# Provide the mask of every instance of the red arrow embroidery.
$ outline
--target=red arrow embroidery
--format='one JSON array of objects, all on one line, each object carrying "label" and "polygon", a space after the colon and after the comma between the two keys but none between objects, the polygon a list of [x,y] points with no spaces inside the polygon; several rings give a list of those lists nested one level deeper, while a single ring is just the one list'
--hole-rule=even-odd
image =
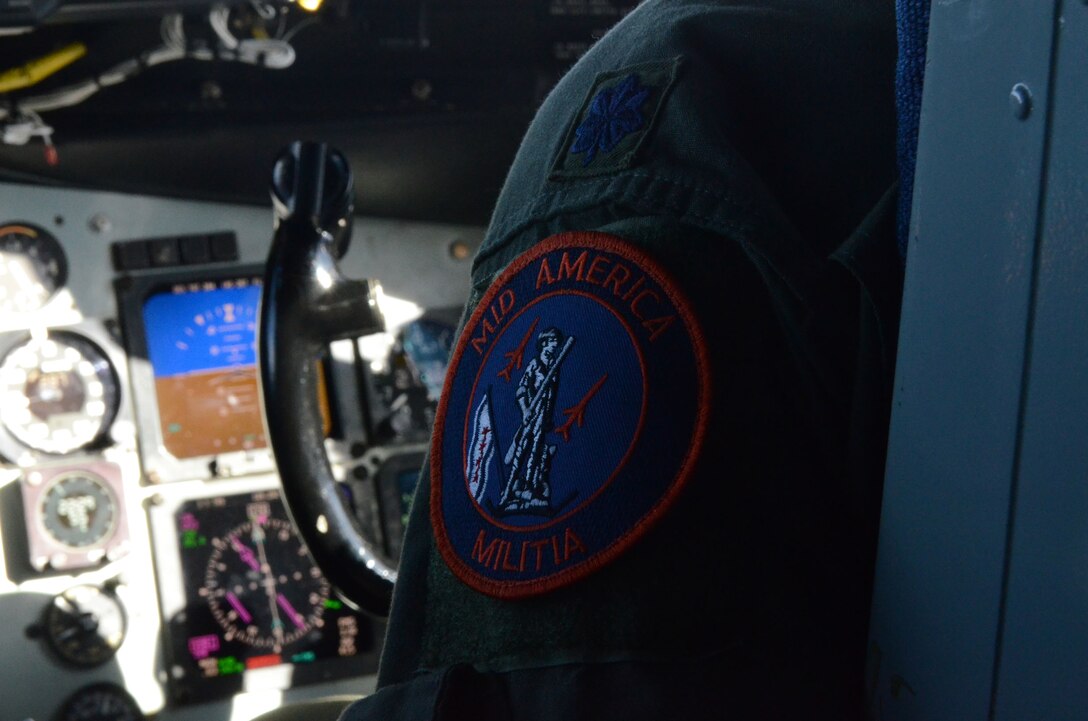
[{"label": "red arrow embroidery", "polygon": [[511,380],[511,372],[516,369],[520,369],[523,363],[524,353],[539,320],[537,317],[533,322],[523,338],[515,350],[511,352],[504,353],[504,357],[509,361],[506,366],[497,373],[497,376],[502,378],[508,382]]},{"label": "red arrow embroidery", "polygon": [[554,430],[563,437],[565,442],[569,442],[572,425],[576,422],[578,427],[582,427],[584,423],[585,412],[589,402],[592,398],[603,386],[607,378],[607,372],[586,394],[576,406],[564,410],[562,414],[568,418],[562,425]]},{"label": "red arrow embroidery", "polygon": [[477,450],[478,455],[474,461],[470,481],[476,481],[480,474],[480,469],[486,454],[484,453],[487,447],[488,441],[488,437],[492,431],[490,428],[482,428],[481,435]]}]

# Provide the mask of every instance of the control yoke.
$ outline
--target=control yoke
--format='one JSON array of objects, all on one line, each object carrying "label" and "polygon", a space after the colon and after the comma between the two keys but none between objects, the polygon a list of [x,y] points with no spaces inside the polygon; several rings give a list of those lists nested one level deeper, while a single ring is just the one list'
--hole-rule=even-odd
[{"label": "control yoke", "polygon": [[378,553],[378,546],[363,537],[350,510],[346,507],[326,456],[319,399],[317,362],[332,340],[356,337],[384,330],[384,322],[376,301],[375,288],[366,280],[348,279],[341,274],[336,261],[348,250],[353,213],[353,179],[345,156],[323,144],[298,141],[283,151],[275,163],[271,185],[275,230],[265,273],[260,312],[259,345],[260,382],[267,436],[277,464],[289,513],[319,568],[352,605],[377,615],[387,615],[397,570]]}]

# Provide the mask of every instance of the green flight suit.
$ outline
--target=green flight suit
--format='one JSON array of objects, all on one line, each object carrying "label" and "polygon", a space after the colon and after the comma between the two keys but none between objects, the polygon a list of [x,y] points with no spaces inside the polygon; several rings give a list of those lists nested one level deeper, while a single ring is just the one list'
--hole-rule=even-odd
[{"label": "green flight suit", "polygon": [[[607,232],[656,259],[684,290],[706,338],[713,392],[706,439],[686,487],[658,523],[620,556],[570,585],[527,598],[504,601],[475,591],[456,577],[436,549],[426,472],[412,508],[376,695],[348,709],[344,719],[853,718],[859,711],[900,284],[893,229],[895,23],[892,3],[884,0],[762,0],[753,4],[683,0],[648,0],[596,44],[550,94],[526,134],[473,267],[469,313],[506,266],[544,239],[569,231]],[[596,134],[591,115],[631,88],[650,88],[635,122]]]}]

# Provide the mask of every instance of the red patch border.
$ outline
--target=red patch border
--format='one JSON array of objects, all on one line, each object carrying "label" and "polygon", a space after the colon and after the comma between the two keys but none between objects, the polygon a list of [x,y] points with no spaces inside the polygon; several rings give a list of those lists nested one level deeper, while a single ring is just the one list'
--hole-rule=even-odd
[{"label": "red patch border", "polygon": [[[550,236],[519,256],[495,279],[462,329],[462,334],[449,365],[433,429],[431,442],[430,513],[436,546],[447,564],[459,579],[475,590],[499,599],[519,599],[531,597],[566,586],[591,574],[623,553],[658,522],[675,501],[691,475],[705,439],[710,412],[711,380],[705,338],[686,297],[678,289],[674,278],[650,256],[618,236],[596,231],[572,231]],[[467,344],[467,331],[476,326],[495,298],[512,278],[542,256],[559,249],[585,247],[615,254],[635,264],[658,284],[676,308],[691,339],[700,383],[698,405],[693,440],[669,488],[646,514],[610,544],[582,563],[543,578],[520,581],[499,581],[479,575],[463,561],[452,546],[446,531],[442,507],[442,445],[451,389]]]}]

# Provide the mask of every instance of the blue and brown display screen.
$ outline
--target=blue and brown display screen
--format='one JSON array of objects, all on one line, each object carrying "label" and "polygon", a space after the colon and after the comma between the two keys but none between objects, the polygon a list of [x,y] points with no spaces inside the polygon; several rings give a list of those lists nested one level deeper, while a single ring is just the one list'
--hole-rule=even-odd
[{"label": "blue and brown display screen", "polygon": [[179,284],[149,297],[142,308],[149,357],[153,370],[164,446],[175,458],[187,458],[260,448],[266,445],[258,396],[256,360],[256,331],[261,288],[257,277],[218,281]]}]

